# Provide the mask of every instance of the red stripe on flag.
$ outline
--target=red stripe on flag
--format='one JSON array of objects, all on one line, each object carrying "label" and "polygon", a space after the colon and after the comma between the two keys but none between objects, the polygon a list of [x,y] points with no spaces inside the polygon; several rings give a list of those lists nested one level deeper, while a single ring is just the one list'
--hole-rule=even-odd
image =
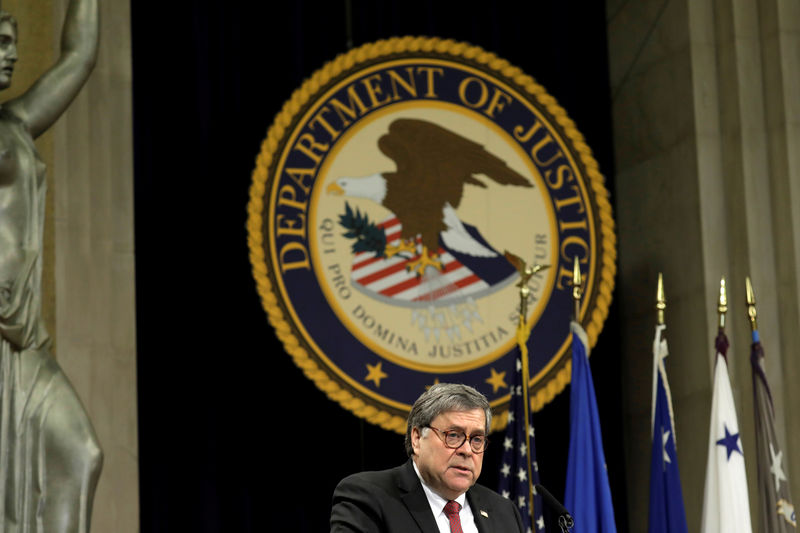
[{"label": "red stripe on flag", "polygon": [[454,260],[450,262],[445,264],[444,267],[443,273],[448,273],[458,269],[462,267],[463,266],[458,260]]},{"label": "red stripe on flag", "polygon": [[392,242],[401,238],[402,233],[401,231],[397,231],[390,234],[385,232],[386,234],[386,241],[387,243]]},{"label": "red stripe on flag", "polygon": [[[354,262],[351,269],[354,272],[360,269],[375,263],[384,259],[382,256],[376,256],[369,258],[357,263]],[[367,253],[366,251],[361,253]]]},{"label": "red stripe on flag", "polygon": [[385,289],[379,293],[386,296],[392,296],[416,286],[418,286],[421,282],[421,278],[415,276],[407,280]]},{"label": "red stripe on flag", "polygon": [[399,220],[395,217],[394,217],[385,220],[375,225],[384,229],[397,225],[399,225]]},{"label": "red stripe on flag", "polygon": [[380,270],[368,275],[361,278],[356,278],[356,281],[365,286],[371,283],[381,279],[387,276],[395,273],[405,269],[405,263],[400,262],[396,264]]},{"label": "red stripe on flag", "polygon": [[[391,296],[412,288],[421,284],[423,279],[423,278],[415,276],[416,277],[404,281],[380,291],[380,294]],[[444,273],[450,272],[462,267],[459,261],[454,260],[444,265]],[[463,279],[469,279],[472,277],[479,281],[481,279],[473,274],[473,275]],[[456,287],[452,290],[455,290],[460,287]],[[471,281],[468,284],[475,282]]]},{"label": "red stripe on flag", "polygon": [[454,282],[454,284],[460,288],[470,285],[479,281],[481,281],[481,278],[474,274],[471,275]]}]

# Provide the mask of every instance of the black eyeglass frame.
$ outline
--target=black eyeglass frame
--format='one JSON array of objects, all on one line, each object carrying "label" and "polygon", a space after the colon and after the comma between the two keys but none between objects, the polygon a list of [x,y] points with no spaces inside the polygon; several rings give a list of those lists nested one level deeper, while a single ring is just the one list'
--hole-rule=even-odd
[{"label": "black eyeglass frame", "polygon": [[[429,425],[423,427],[431,428],[446,447],[452,449],[459,449],[465,442],[469,441],[470,447],[473,453],[480,454],[485,452],[489,444],[489,438],[484,434],[479,434],[467,435],[463,432],[455,430],[442,430]],[[460,434],[463,438],[457,446],[452,446],[447,443],[447,433],[453,433]],[[479,451],[475,450],[472,441],[472,437],[482,437],[484,441],[483,448]]]}]

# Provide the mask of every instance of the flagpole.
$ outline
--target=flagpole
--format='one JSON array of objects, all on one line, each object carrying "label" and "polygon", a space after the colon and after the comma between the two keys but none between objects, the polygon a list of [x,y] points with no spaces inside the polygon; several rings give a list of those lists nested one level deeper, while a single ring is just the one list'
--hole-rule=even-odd
[{"label": "flagpole", "polygon": [[648,533],[688,533],[682,490],[678,469],[677,446],[677,439],[672,399],[664,361],[668,354],[667,342],[664,333],[666,329],[665,320],[666,300],[662,273],[659,272],[656,299],[657,322],[653,348],[653,375],[651,413],[651,447]]},{"label": "flagpole", "polygon": [[573,287],[572,294],[574,302],[574,320],[580,324],[580,302],[582,294],[582,281],[578,257],[575,255],[573,266]]},{"label": "flagpole", "polygon": [[[663,274],[659,272],[657,284],[656,306],[657,318],[656,338],[654,342],[661,343],[661,332],[665,327],[665,315],[666,301],[663,280]],[[660,347],[654,344],[653,349],[654,351],[651,410],[651,440],[653,435],[655,420],[655,414],[657,399],[657,384],[660,362],[660,357],[655,357]],[[670,406],[670,417],[672,420],[671,398],[669,398]]]},{"label": "flagpole", "polygon": [[753,289],[749,275],[746,278],[746,296],[747,312],[748,316],[751,326],[751,331],[754,332],[758,329],[757,322],[757,318],[756,303]]},{"label": "flagpole", "polygon": [[[527,344],[530,334],[530,329],[527,324],[527,303],[531,290],[528,286],[528,282],[534,274],[549,267],[549,265],[535,264],[527,267],[522,259],[506,251],[504,255],[517,269],[521,278],[518,284],[520,297],[520,311],[517,332],[517,340],[520,352],[522,378],[522,395],[524,410],[524,426],[526,449],[530,452],[530,432],[529,361]],[[533,489],[531,461],[527,460],[527,470],[529,511],[531,523],[535,523],[535,516],[533,506]]]},{"label": "flagpole", "polygon": [[[524,429],[526,445],[526,449],[530,452],[530,419],[529,382],[529,363],[527,343],[530,334],[530,330],[527,326],[527,298],[530,292],[529,288],[527,284],[520,288],[520,315],[517,336],[520,351],[522,379],[522,393],[524,413]],[[527,470],[529,511],[532,524],[535,520],[533,506],[533,488],[532,479],[531,462],[529,459],[526,463]]]},{"label": "flagpole", "polygon": [[724,330],[728,303],[725,278],[721,277],[718,304],[719,329],[715,342],[716,351],[709,428],[709,444],[704,493],[704,500],[701,527],[701,533],[716,533],[723,531],[752,532],[744,455],[741,445],[740,430],[728,370],[728,354],[729,342]]},{"label": "flagpole", "polygon": [[746,295],[747,313],[751,326],[752,344],[750,360],[751,364],[754,399],[756,442],[756,450],[761,530],[773,533],[784,533],[795,532],[797,525],[794,508],[791,502],[791,492],[788,479],[781,465],[783,451],[779,443],[775,428],[774,411],[771,394],[764,368],[764,352],[759,339],[755,296],[750,278],[746,276]]},{"label": "flagpole", "polygon": [[657,325],[662,326],[665,324],[665,314],[666,302],[663,281],[663,277],[660,271],[658,275],[657,290],[656,304],[657,316]]},{"label": "flagpole", "polygon": [[[574,302],[574,308],[573,312],[574,316],[574,321],[578,324],[580,324],[580,301],[582,294],[582,282],[578,256],[574,256],[573,267],[573,286],[572,295]],[[574,523],[565,522],[561,522],[562,516],[559,520],[559,524],[563,532],[568,532]]]},{"label": "flagpole", "polygon": [[724,332],[726,315],[728,309],[727,306],[727,300],[726,283],[724,275],[721,279],[720,284],[718,306],[719,328],[720,332]]}]

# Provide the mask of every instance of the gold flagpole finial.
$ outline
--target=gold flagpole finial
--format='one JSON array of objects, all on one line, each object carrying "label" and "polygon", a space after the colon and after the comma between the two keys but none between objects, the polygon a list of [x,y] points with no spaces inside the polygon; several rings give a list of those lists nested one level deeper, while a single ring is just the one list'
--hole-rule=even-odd
[{"label": "gold flagpole finial", "polygon": [[574,257],[573,274],[573,288],[572,292],[574,303],[574,318],[576,322],[579,321],[580,315],[580,302],[582,294],[582,281],[580,269],[579,260],[577,256]]},{"label": "gold flagpole finial", "polygon": [[548,268],[551,265],[543,265],[536,263],[532,265],[528,265],[518,256],[506,250],[504,253],[505,258],[513,265],[520,275],[520,281],[515,285],[519,288],[520,300],[520,324],[524,324],[527,316],[527,303],[531,290],[528,284],[531,278],[537,273]]},{"label": "gold flagpole finial", "polygon": [[756,304],[753,288],[749,276],[746,276],[746,296],[747,312],[751,325],[751,330],[754,331],[758,329],[757,322],[757,313],[755,304]]},{"label": "gold flagpole finial", "polygon": [[657,299],[656,303],[657,315],[657,325],[664,325],[665,321],[664,317],[664,313],[666,306],[665,291],[664,293],[663,278],[662,273],[659,273],[658,277],[657,290]]},{"label": "gold flagpole finial", "polygon": [[728,308],[727,307],[727,298],[725,277],[723,276],[720,281],[719,300],[718,304],[719,324],[719,329],[724,329],[725,325],[725,319]]}]

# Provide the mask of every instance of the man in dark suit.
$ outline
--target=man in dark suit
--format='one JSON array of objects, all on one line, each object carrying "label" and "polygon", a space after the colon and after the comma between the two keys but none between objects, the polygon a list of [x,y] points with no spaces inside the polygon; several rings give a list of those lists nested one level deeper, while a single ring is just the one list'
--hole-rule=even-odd
[{"label": "man in dark suit", "polygon": [[492,412],[486,398],[472,387],[456,384],[437,384],[421,395],[413,406],[408,419],[405,446],[410,459],[404,465],[385,471],[360,473],[344,478],[334,491],[331,518],[331,533],[351,532],[372,533],[523,533],[519,512],[511,501],[484,487],[475,484],[480,474]]}]

